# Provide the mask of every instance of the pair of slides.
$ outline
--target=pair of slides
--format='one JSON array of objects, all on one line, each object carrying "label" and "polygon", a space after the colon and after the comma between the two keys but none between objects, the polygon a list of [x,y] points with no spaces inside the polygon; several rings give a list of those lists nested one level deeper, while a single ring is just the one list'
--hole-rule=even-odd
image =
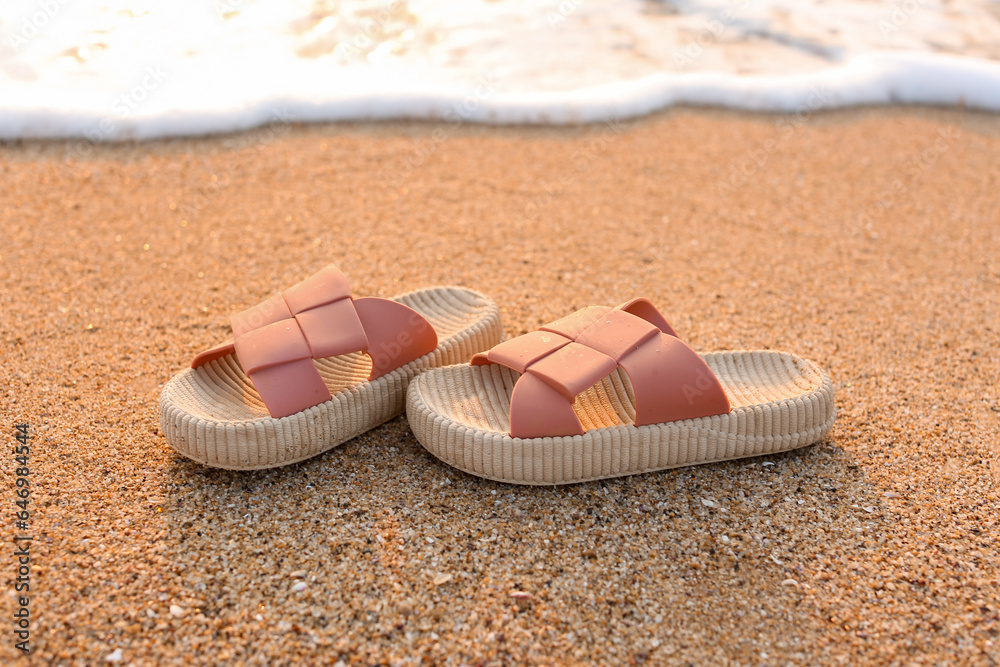
[{"label": "pair of slides", "polygon": [[589,307],[505,343],[497,305],[478,292],[451,286],[413,292],[391,299],[352,297],[345,275],[331,266],[231,319],[233,340],[203,353],[164,386],[160,396],[161,428],[169,444],[183,455],[207,466],[234,469],[259,469],[285,465],[316,456],[406,411],[416,440],[443,462],[477,476],[516,484],[566,484],[790,450],[817,442],[828,432],[835,418],[832,382],[814,363],[784,352],[743,351],[696,354],[679,337],[652,303],[641,297],[616,307]]}]

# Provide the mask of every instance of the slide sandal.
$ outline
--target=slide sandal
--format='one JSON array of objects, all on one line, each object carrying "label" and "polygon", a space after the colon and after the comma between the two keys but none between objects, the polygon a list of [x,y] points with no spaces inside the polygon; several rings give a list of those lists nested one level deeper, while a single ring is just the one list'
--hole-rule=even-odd
[{"label": "slide sandal", "polygon": [[190,368],[170,379],[160,394],[161,428],[168,443],[182,455],[208,466],[232,469],[259,469],[285,465],[315,456],[389,420],[403,411],[407,384],[418,373],[434,367],[467,362],[475,353],[488,349],[504,338],[497,304],[477,292],[455,287],[441,287],[412,292],[390,299],[352,297],[346,276],[333,265],[231,319],[234,340],[197,355]]},{"label": "slide sandal", "polygon": [[735,351],[699,355],[679,339],[658,310],[647,299],[636,299],[615,308],[590,307],[476,355],[468,365],[434,369],[416,378],[407,392],[407,419],[418,441],[443,462],[474,475],[509,483],[542,485],[565,484],[779,452],[808,445],[824,438],[835,418],[833,386],[827,374],[811,362],[787,353],[768,351]]}]

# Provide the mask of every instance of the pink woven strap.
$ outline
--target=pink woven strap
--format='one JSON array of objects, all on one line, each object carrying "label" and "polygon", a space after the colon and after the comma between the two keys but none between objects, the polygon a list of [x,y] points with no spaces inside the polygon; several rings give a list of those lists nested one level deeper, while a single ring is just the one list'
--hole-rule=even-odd
[{"label": "pink woven strap", "polygon": [[512,391],[510,411],[510,432],[513,437],[528,438],[582,435],[584,430],[572,407],[576,396],[603,379],[617,367],[624,369],[632,383],[636,406],[635,426],[728,413],[730,404],[721,384],[701,357],[680,340],[659,311],[646,299],[635,299],[615,308],[589,307],[544,326],[539,330],[502,343],[485,353],[474,355],[472,365],[498,363],[523,374]]},{"label": "pink woven strap", "polygon": [[234,341],[199,354],[192,363],[192,369],[234,352],[248,377],[252,380],[271,416],[277,418],[288,416],[331,399],[331,394],[312,360],[356,352],[367,352],[373,361],[369,379],[373,380],[435,349],[437,345],[436,331],[419,313],[396,301],[377,298],[352,299],[347,279],[337,267],[331,265],[289,289],[233,317],[231,321]]}]

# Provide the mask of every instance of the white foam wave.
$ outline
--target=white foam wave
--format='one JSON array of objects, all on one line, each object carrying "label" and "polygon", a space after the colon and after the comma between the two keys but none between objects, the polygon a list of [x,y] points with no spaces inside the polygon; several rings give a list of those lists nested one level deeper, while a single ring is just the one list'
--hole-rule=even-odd
[{"label": "white foam wave", "polygon": [[93,5],[64,0],[14,0],[0,11],[0,138],[77,138],[90,142],[202,135],[299,122],[412,119],[509,124],[570,124],[636,117],[676,105],[704,105],[756,111],[798,113],[860,105],[915,104],[1000,111],[1000,15],[981,0],[901,0],[900,6],[854,0],[678,0],[660,5],[639,0],[570,0],[449,3],[438,0],[388,0],[384,8],[357,0],[319,1],[216,0],[214,5],[181,0],[170,3],[112,0]]}]

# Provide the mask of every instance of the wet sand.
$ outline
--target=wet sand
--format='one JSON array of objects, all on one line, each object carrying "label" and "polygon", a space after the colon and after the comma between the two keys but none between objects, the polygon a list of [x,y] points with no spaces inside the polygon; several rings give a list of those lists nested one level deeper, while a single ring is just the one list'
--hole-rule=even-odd
[{"label": "wet sand", "polygon": [[[627,124],[565,128],[499,128],[396,124],[275,127],[235,136],[114,146],[39,142],[0,147],[0,395],[3,432],[12,446],[15,422],[31,424],[31,663],[248,664],[511,664],[993,664],[1000,659],[997,527],[1000,468],[1000,115],[892,107],[793,117],[681,109]],[[695,349],[774,348],[811,358],[829,371],[837,388],[839,419],[824,442],[792,453],[559,488],[521,488],[481,480],[448,468],[423,451],[401,417],[313,460],[280,469],[239,474],[203,468],[174,454],[158,431],[157,389],[198,352],[227,337],[228,317],[332,262],[348,272],[356,294],[387,296],[430,285],[460,284],[489,293],[502,307],[507,335],[517,335],[582,306],[649,296]],[[0,558],[6,619],[13,610],[14,557]],[[15,464],[11,453],[2,468],[5,512],[13,513]],[[14,659],[12,625],[6,623],[0,661]]]}]

